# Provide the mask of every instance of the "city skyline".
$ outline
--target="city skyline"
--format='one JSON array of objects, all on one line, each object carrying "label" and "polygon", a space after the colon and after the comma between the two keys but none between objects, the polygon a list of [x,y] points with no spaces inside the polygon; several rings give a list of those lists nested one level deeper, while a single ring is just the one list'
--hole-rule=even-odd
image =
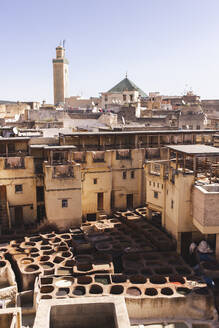
[{"label": "city skyline", "polygon": [[219,98],[218,85],[219,68],[218,61],[219,47],[216,41],[219,28],[217,17],[219,3],[213,0],[209,2],[194,0],[181,3],[170,0],[164,2],[160,0],[150,1],[113,1],[109,2],[96,0],[90,1],[66,1],[62,3],[49,0],[45,2],[24,1],[18,2],[12,1],[1,3],[0,8],[3,15],[0,25],[2,32],[2,51],[0,55],[1,87],[0,100],[41,101],[45,99],[48,103],[53,103],[53,91],[52,60],[55,56],[55,48],[61,39],[66,39],[66,56],[69,61],[69,74],[70,80],[69,95],[82,95],[83,97],[98,96],[100,92],[107,91],[125,77],[127,71],[129,78],[135,82],[145,93],[156,91],[166,95],[180,95],[190,88],[203,99]]}]

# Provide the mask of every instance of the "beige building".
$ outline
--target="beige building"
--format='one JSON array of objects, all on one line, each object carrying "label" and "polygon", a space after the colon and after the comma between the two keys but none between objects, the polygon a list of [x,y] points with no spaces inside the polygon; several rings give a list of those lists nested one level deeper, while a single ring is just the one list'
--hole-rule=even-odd
[{"label": "beige building", "polygon": [[[179,206],[178,210],[181,214],[180,206],[186,210],[189,199],[182,189],[186,190],[194,185],[194,178],[192,174],[185,175],[181,174],[175,175],[175,185],[169,177],[168,183],[165,177],[155,175],[145,176],[144,162],[159,159],[167,160],[166,148],[162,145],[177,145],[202,143],[212,145],[215,131],[177,131],[140,131],[108,132],[86,132],[66,134],[61,134],[56,138],[25,138],[21,137],[15,138],[0,138],[1,187],[0,200],[2,204],[2,229],[7,231],[10,227],[15,228],[41,222],[44,218],[62,228],[72,226],[80,226],[82,219],[96,219],[104,215],[110,215],[113,210],[139,207],[145,204],[145,193],[147,193],[147,201],[149,209],[167,213],[163,218],[163,225],[172,232],[175,237],[179,239],[182,233],[191,232],[190,225],[185,224],[183,217],[177,215],[175,206]],[[185,203],[176,203],[171,209],[172,193]],[[159,197],[154,199],[153,191],[158,191]],[[149,182],[155,188],[151,192]],[[169,195],[164,194],[168,189]],[[177,221],[172,222],[177,216]],[[178,190],[178,184],[182,187]]]},{"label": "beige building", "polygon": [[148,208],[149,216],[152,216],[152,212],[159,212],[162,218],[162,225],[177,241],[178,251],[185,255],[187,254],[190,243],[195,240],[208,239],[216,243],[216,256],[219,257],[219,218],[218,214],[219,194],[219,175],[217,161],[218,163],[219,150],[214,147],[202,145],[177,145],[168,147],[169,155],[168,160],[162,161],[153,161],[145,163],[146,191],[146,203]]},{"label": "beige building", "polygon": [[56,105],[60,103],[63,104],[68,96],[68,86],[69,82],[68,81],[69,77],[69,73],[68,66],[69,65],[68,61],[65,56],[65,49],[63,44],[63,46],[59,45],[61,46],[56,47],[56,57],[53,61],[53,72],[54,92],[54,104]]},{"label": "beige building", "polygon": [[121,81],[107,92],[103,92],[101,93],[102,105],[102,109],[106,109],[123,106],[129,104],[137,104],[141,97],[146,97],[146,94],[139,88],[129,79],[128,79],[126,74],[126,78]]}]

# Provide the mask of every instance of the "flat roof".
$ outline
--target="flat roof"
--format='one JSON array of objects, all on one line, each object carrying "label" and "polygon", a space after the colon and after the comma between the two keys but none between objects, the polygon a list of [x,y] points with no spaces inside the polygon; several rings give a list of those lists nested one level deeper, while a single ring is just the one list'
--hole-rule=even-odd
[{"label": "flat roof", "polygon": [[219,133],[219,130],[155,130],[157,131],[151,130],[142,130],[138,131],[121,131],[97,132],[84,132],[64,133],[59,133],[60,136],[78,136],[89,135],[93,136],[98,135],[116,135],[131,134],[129,135],[136,134],[145,134],[149,135],[166,134],[178,134],[183,133],[187,134],[191,133],[200,134]]},{"label": "flat roof", "polygon": [[185,154],[199,157],[212,156],[219,156],[219,148],[217,148],[212,146],[202,145],[197,144],[195,145],[173,145],[165,146],[168,148],[176,152],[184,153]]},{"label": "flat roof", "polygon": [[64,145],[62,146],[45,146],[44,149],[49,150],[63,150],[74,149],[77,147],[73,145]]},{"label": "flat roof", "polygon": [[30,137],[10,137],[4,138],[6,137],[0,137],[0,141],[26,141],[30,140]]}]

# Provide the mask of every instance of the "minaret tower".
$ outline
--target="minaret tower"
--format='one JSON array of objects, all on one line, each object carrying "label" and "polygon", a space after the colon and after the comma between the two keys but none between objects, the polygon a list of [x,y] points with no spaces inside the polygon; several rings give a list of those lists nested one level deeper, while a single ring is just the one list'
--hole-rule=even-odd
[{"label": "minaret tower", "polygon": [[59,103],[64,103],[66,98],[68,97],[68,84],[69,76],[68,65],[69,65],[68,61],[65,57],[65,55],[64,40],[61,46],[60,44],[56,49],[56,57],[53,61],[53,70],[54,90],[54,103],[55,105]]}]

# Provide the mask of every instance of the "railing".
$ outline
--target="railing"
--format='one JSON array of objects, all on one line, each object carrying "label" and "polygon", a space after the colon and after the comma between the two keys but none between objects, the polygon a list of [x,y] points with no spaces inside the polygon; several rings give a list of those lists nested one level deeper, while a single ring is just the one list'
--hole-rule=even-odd
[{"label": "railing", "polygon": [[23,169],[25,168],[24,157],[7,157],[5,160],[5,169]]},{"label": "railing", "polygon": [[60,165],[53,167],[53,178],[73,178],[74,176],[74,171],[72,166],[68,165]]}]

